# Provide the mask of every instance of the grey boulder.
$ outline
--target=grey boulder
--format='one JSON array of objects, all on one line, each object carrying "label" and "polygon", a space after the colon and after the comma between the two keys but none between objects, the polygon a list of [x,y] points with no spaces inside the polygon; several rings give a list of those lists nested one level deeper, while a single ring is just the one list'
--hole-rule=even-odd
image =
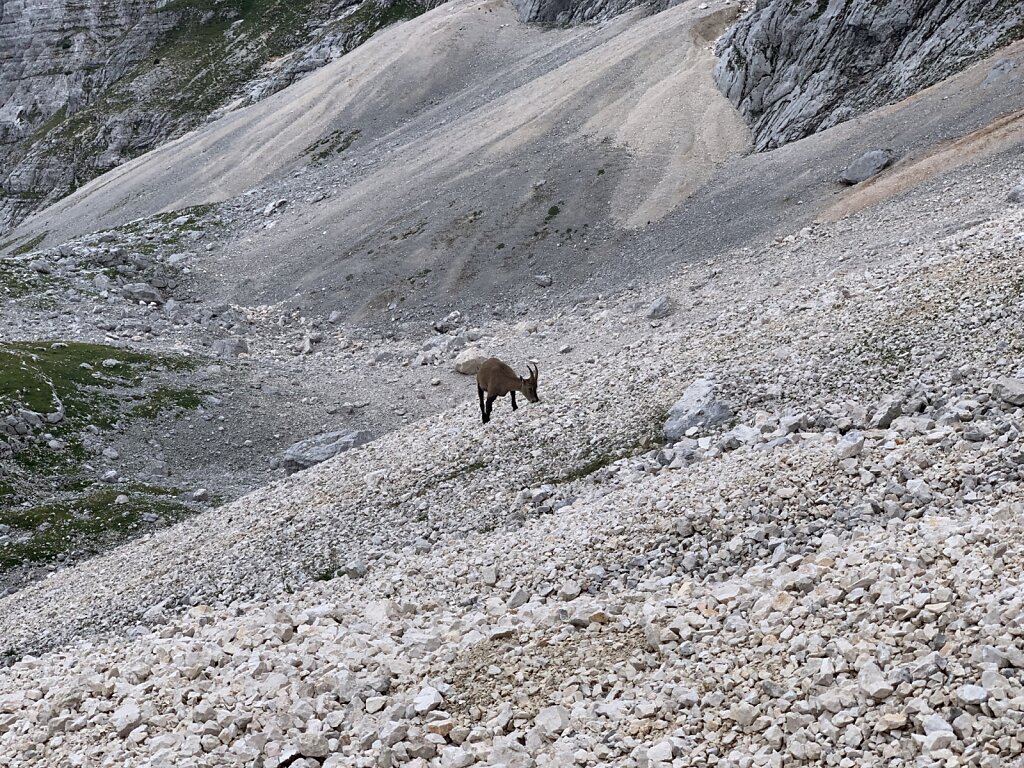
[{"label": "grey boulder", "polygon": [[474,347],[470,347],[459,353],[455,360],[454,367],[456,372],[467,375],[475,375],[479,370],[481,366],[488,358],[487,354],[478,348]]},{"label": "grey boulder", "polygon": [[732,417],[733,413],[729,405],[716,397],[714,383],[705,379],[696,379],[686,390],[683,395],[671,408],[663,430],[666,441],[674,442],[680,440],[690,428],[706,428],[718,425]]},{"label": "grey boulder", "polygon": [[839,460],[843,460],[857,456],[863,451],[865,444],[865,439],[862,433],[854,431],[848,433],[841,438],[838,442],[835,449],[835,455]]},{"label": "grey boulder", "polygon": [[121,290],[123,296],[128,299],[135,301],[139,301],[148,303],[163,304],[165,300],[159,291],[152,286],[145,283],[134,283],[123,286]]},{"label": "grey boulder", "polygon": [[662,319],[671,315],[675,310],[675,304],[669,296],[661,296],[652,303],[648,308],[646,313],[646,317],[653,320]]},{"label": "grey boulder", "polygon": [[993,387],[993,394],[996,398],[1009,405],[1017,407],[1024,406],[1024,380],[1010,377],[1003,377],[996,381]]},{"label": "grey boulder", "polygon": [[372,434],[365,430],[349,430],[324,433],[296,443],[285,450],[282,456],[284,468],[290,473],[304,469],[325,461],[342,452],[361,446],[372,440]]},{"label": "grey boulder", "polygon": [[213,342],[212,350],[215,355],[222,357],[236,357],[241,354],[248,354],[249,348],[246,339],[237,337],[230,337],[232,338],[219,339]]},{"label": "grey boulder", "polygon": [[841,175],[839,179],[840,183],[847,185],[854,185],[870,179],[891,165],[896,159],[896,154],[890,149],[877,149],[866,152],[851,163]]}]

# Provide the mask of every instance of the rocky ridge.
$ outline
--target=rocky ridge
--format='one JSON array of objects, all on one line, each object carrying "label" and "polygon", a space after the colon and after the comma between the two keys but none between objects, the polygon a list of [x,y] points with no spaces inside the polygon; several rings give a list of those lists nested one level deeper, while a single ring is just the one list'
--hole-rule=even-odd
[{"label": "rocky ridge", "polygon": [[[1022,754],[1024,640],[1017,620],[1020,610],[1024,389],[1021,282],[1007,277],[1022,255],[1024,211],[1013,207],[922,246],[896,244],[877,260],[852,248],[849,224],[807,228],[762,251],[740,251],[715,261],[717,283],[699,266],[648,294],[507,329],[519,349],[548,329],[563,339],[596,335],[604,354],[565,365],[542,360],[541,404],[498,412],[486,430],[468,401],[147,540],[53,576],[0,602],[0,630],[16,659],[32,648],[55,650],[20,659],[0,675],[0,766],[87,762],[101,757],[155,765],[416,765],[858,765],[1000,765]],[[735,416],[716,426],[695,420],[669,445],[653,445],[671,402],[699,377],[715,383],[697,399],[715,398]],[[657,320],[644,317],[663,294],[686,306]],[[861,214],[863,232],[892,210]],[[1016,181],[988,167],[1007,191]]]},{"label": "rocky ridge", "polygon": [[[899,101],[949,76],[1024,34],[1024,7],[1013,0],[899,0],[880,2],[873,0],[763,0],[720,39],[715,77],[720,87],[753,128],[755,149],[769,150],[810,135],[884,105]],[[1002,71],[992,72],[992,81],[1014,65],[1007,61]]]}]

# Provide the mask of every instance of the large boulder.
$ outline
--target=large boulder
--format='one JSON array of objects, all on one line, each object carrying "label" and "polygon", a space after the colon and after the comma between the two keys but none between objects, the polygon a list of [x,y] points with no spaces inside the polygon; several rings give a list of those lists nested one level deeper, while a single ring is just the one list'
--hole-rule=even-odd
[{"label": "large boulder", "polygon": [[236,357],[242,354],[248,354],[249,350],[248,344],[246,339],[239,337],[228,337],[230,338],[219,339],[213,342],[212,349],[213,353],[220,357]]},{"label": "large boulder", "polygon": [[1009,405],[1016,407],[1024,406],[1024,380],[1010,377],[1002,377],[996,381],[993,387],[993,394],[996,398]]},{"label": "large boulder", "polygon": [[646,317],[652,320],[656,320],[666,318],[675,312],[676,306],[671,297],[666,295],[658,298],[649,306],[646,312]]},{"label": "large boulder", "polygon": [[488,355],[478,348],[474,347],[470,347],[459,353],[455,360],[454,367],[456,372],[468,375],[475,375],[484,361],[488,360]]},{"label": "large boulder", "polygon": [[890,149],[877,149],[866,152],[851,163],[840,176],[839,180],[842,184],[854,185],[870,179],[891,165],[896,160],[896,154]]},{"label": "large boulder", "polygon": [[128,299],[148,303],[163,304],[165,300],[161,293],[151,285],[144,283],[134,283],[123,286],[121,290],[123,296]]},{"label": "large boulder", "polygon": [[296,443],[285,450],[282,456],[284,468],[290,472],[295,472],[325,461],[345,451],[361,446],[372,440],[372,434],[365,430],[349,430],[324,433]]},{"label": "large boulder", "polygon": [[671,443],[680,440],[690,428],[706,429],[723,423],[732,417],[733,413],[728,403],[717,398],[714,383],[705,379],[698,379],[693,382],[671,408],[663,430],[665,439]]},{"label": "large boulder", "polygon": [[1010,190],[1008,197],[1008,201],[1015,203],[1024,203],[1024,177]]}]

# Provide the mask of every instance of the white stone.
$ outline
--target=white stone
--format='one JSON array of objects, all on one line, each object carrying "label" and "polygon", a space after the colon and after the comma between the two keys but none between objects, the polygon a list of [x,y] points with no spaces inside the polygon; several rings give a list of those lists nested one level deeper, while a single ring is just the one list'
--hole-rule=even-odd
[{"label": "white stone", "polygon": [[865,444],[865,438],[862,433],[854,431],[846,434],[840,439],[836,446],[835,453],[837,459],[843,460],[857,456],[863,451]]},{"label": "white stone", "polygon": [[758,708],[746,702],[739,702],[730,709],[729,713],[729,717],[739,725],[745,727],[751,725],[757,717],[759,713]]},{"label": "white stone", "polygon": [[976,685],[965,685],[957,690],[957,697],[960,702],[967,705],[975,705],[983,703],[989,699],[989,692],[983,687]]},{"label": "white stone", "polygon": [[561,733],[569,724],[569,712],[565,707],[559,706],[550,706],[541,710],[534,718],[535,725],[546,735],[551,736]]},{"label": "white stone", "polygon": [[942,732],[952,732],[954,728],[943,718],[936,714],[931,714],[924,718],[921,723],[922,727],[926,734]]},{"label": "white stone", "polygon": [[649,760],[655,763],[669,763],[673,759],[674,753],[674,748],[672,742],[666,739],[659,742],[648,749],[647,754]]},{"label": "white stone", "polygon": [[436,688],[429,686],[422,688],[413,701],[413,705],[417,714],[424,714],[438,708],[443,701],[443,696]]},{"label": "white stone", "polygon": [[886,680],[877,664],[873,662],[867,662],[861,669],[858,675],[858,682],[861,689],[865,694],[876,700],[882,700],[889,697],[894,691],[893,686]]},{"label": "white stone", "polygon": [[488,355],[478,348],[474,347],[468,347],[460,352],[455,359],[454,364],[454,370],[460,374],[475,375],[478,371],[481,365],[488,359]]},{"label": "white stone", "polygon": [[115,710],[111,716],[111,721],[115,732],[121,738],[126,738],[130,732],[140,725],[142,721],[141,711],[137,703],[131,700],[127,700],[119,707]]}]

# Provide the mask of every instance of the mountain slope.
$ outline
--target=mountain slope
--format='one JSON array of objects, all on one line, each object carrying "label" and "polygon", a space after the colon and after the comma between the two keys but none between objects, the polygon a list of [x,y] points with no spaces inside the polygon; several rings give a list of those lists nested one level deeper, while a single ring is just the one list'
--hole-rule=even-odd
[{"label": "mountain slope", "polygon": [[210,119],[213,114],[259,100],[358,46],[386,25],[421,12],[432,4],[397,0],[303,0],[294,3],[277,0],[128,0],[98,4],[29,0],[23,3],[5,3],[0,18],[0,49],[8,52],[0,64],[0,232],[108,170]]},{"label": "mountain slope", "polygon": [[[716,163],[747,150],[746,127],[711,82],[709,44],[736,12],[725,2],[703,11],[692,2],[655,17],[622,16],[602,26],[542,31],[519,25],[506,5],[451,3],[378,35],[372,42],[257,105],[230,114],[198,132],[118,168],[28,222],[15,233],[46,233],[44,244],[151,213],[232,198],[260,187],[270,187],[251,200],[233,200],[224,213],[237,224],[238,239],[215,252],[211,272],[227,276],[229,294],[250,301],[273,301],[311,290],[318,297],[350,286],[364,292],[347,309],[352,313],[400,299],[387,291],[430,269],[432,283],[446,293],[470,284],[493,261],[515,270],[547,271],[568,248],[585,255],[599,230],[610,235],[663,217],[709,178]],[[290,201],[271,222],[261,214],[271,194]],[[236,282],[242,260],[252,286]],[[366,294],[388,277],[387,290]],[[357,280],[372,269],[378,276]]]},{"label": "mountain slope", "polygon": [[[43,0],[4,4],[0,10],[0,50],[7,52],[0,64],[0,233],[102,173],[232,109],[254,103],[357,48],[384,27],[430,9],[444,0],[188,0],[118,0],[101,4]],[[603,20],[643,3],[635,0],[575,0],[551,6],[517,5],[522,21],[570,23]]]},{"label": "mountain slope", "polygon": [[[851,761],[955,754],[966,761],[1015,758],[1020,685],[1021,489],[1021,338],[1024,282],[1006,279],[1021,256],[1021,209],[1006,210],[1004,191],[1024,172],[1018,156],[1002,156],[935,179],[897,201],[762,249],[723,254],[652,287],[683,305],[656,328],[638,311],[656,292],[627,295],[543,320],[547,338],[522,339],[507,323],[496,334],[520,357],[541,348],[544,402],[502,411],[486,429],[478,423],[473,399],[364,447],[196,519],[36,584],[0,602],[0,627],[15,659],[27,648],[61,647],[0,671],[0,752],[33,767],[88,756],[142,763],[293,761],[332,767],[411,759],[427,765],[520,764],[707,765],[724,736],[735,760],[760,757],[814,766],[826,752]],[[710,375],[736,418],[659,449],[649,442],[668,405],[695,377]],[[939,204],[951,195],[964,199],[986,221],[941,236],[960,211]],[[890,233],[907,232],[928,205],[928,235],[909,246],[883,244]],[[561,339],[592,345],[592,362],[559,364]]]}]

